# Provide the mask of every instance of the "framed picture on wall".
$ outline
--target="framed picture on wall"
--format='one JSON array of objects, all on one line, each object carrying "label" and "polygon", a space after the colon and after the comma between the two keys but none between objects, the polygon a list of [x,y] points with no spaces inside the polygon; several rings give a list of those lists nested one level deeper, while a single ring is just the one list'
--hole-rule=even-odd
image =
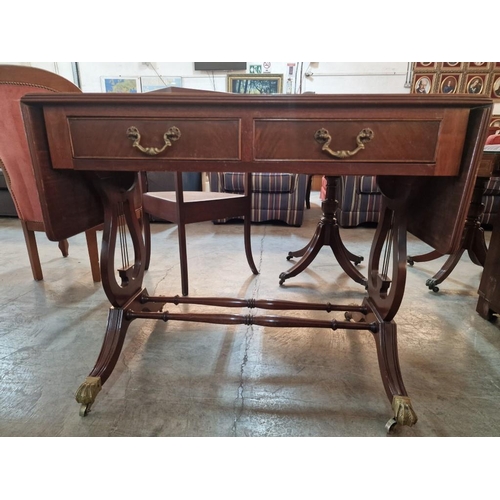
[{"label": "framed picture on wall", "polygon": [[175,87],[182,87],[182,77],[167,77],[147,76],[145,77],[141,77],[141,86],[142,92],[148,92],[174,86]]},{"label": "framed picture on wall", "polygon": [[135,77],[123,77],[101,77],[101,87],[103,92],[126,93],[136,93],[141,92],[140,79]]},{"label": "framed picture on wall", "polygon": [[468,61],[467,66],[468,71],[480,71],[482,70],[487,71],[491,68],[491,63],[489,62],[469,62]]},{"label": "framed picture on wall", "polygon": [[499,129],[500,131],[500,116],[494,115],[493,115],[489,125],[489,133],[492,134],[496,133]]},{"label": "framed picture on wall", "polygon": [[462,70],[464,66],[464,62],[442,62],[441,65],[441,69],[445,71],[460,71]]},{"label": "framed picture on wall", "polygon": [[417,71],[425,71],[423,72],[436,70],[437,66],[437,62],[415,62],[414,65],[414,69]]},{"label": "framed picture on wall", "polygon": [[278,94],[282,93],[283,75],[277,74],[229,74],[227,77],[227,88],[228,92],[243,94]]},{"label": "framed picture on wall", "polygon": [[467,74],[464,89],[464,93],[473,94],[488,94],[489,90],[487,85],[489,75],[486,73],[481,74],[473,73],[471,74]]},{"label": "framed picture on wall", "polygon": [[500,72],[494,72],[492,76],[492,80],[490,97],[497,100],[500,99]]},{"label": "framed picture on wall", "polygon": [[437,93],[448,94],[455,94],[460,92],[460,86],[462,77],[462,73],[450,73],[448,74],[441,74],[439,82],[437,89]]},{"label": "framed picture on wall", "polygon": [[428,94],[432,93],[434,85],[434,81],[437,73],[420,73],[418,74],[414,74],[413,80],[412,91],[414,93],[424,94]]}]

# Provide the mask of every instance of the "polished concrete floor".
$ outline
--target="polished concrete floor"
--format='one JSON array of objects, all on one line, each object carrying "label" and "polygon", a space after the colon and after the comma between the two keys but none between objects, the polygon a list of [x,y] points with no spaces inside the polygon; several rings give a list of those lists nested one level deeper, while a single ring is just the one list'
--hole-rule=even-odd
[{"label": "polished concrete floor", "polygon": [[[272,328],[138,320],[131,324],[119,362],[86,418],[80,416],[74,393],[93,367],[101,347],[109,306],[101,286],[92,282],[84,236],[70,238],[70,256],[62,259],[56,244],[37,234],[45,281],[33,281],[19,221],[5,218],[0,219],[0,304],[0,436],[357,436],[387,436],[385,425],[392,413],[380,377],[373,335],[363,331]],[[419,419],[414,427],[398,427],[388,436],[500,436],[500,322],[487,322],[475,312],[481,270],[465,256],[437,293],[428,290],[424,282],[439,270],[445,258],[408,268],[405,299],[396,318],[401,366],[405,384]],[[292,300],[352,304],[360,304],[366,292],[340,269],[326,246],[307,270],[279,286],[279,274],[294,264],[286,259],[287,251],[301,249],[312,235],[321,212],[317,193],[313,193],[311,209],[307,211],[301,228],[267,224],[253,225],[252,243],[259,276],[251,275],[243,251],[242,227],[238,224],[217,225],[202,223],[188,226],[190,295]],[[170,224],[153,224],[153,260],[145,279],[149,294],[175,295],[180,293],[176,227]],[[347,248],[367,258],[374,228],[341,229]],[[409,255],[429,251],[428,246],[409,236]],[[207,306],[167,306],[168,311],[208,311]],[[344,319],[339,313],[314,312],[313,317]],[[232,309],[224,312],[248,314],[249,310]]]}]

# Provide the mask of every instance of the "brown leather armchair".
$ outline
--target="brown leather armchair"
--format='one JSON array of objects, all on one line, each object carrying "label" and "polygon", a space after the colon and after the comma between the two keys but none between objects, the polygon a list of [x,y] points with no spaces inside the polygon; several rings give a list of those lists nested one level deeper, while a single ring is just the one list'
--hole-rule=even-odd
[{"label": "brown leather armchair", "polygon": [[[38,68],[10,65],[0,65],[0,165],[22,226],[34,279],[42,280],[43,276],[35,236],[36,231],[45,232],[42,209],[45,193],[42,185],[38,186],[32,162],[20,107],[20,98],[27,93],[60,92],[80,92],[79,88],[69,81],[58,75]],[[93,221],[89,220],[89,229],[85,230],[93,280],[99,282],[100,276],[96,228],[92,226]],[[72,192],[65,191],[64,174],[53,171],[50,179],[46,179],[55,190],[61,183],[61,192],[70,197]],[[58,245],[64,257],[68,255],[68,240],[61,240]]]}]

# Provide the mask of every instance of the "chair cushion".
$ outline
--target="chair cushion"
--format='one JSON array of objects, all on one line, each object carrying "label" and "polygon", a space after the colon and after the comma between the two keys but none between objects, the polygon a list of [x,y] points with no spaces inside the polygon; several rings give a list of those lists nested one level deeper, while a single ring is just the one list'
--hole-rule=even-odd
[{"label": "chair cushion", "polygon": [[489,179],[487,183],[483,194],[486,195],[500,195],[500,177],[493,177]]},{"label": "chair cushion", "polygon": [[[252,188],[254,193],[290,193],[294,192],[296,188],[297,178],[297,174],[277,173],[254,173],[252,176]],[[238,172],[223,172],[220,177],[223,192],[240,193],[244,193],[244,186],[245,174]]]},{"label": "chair cushion", "polygon": [[364,194],[381,194],[377,186],[376,176],[361,176],[359,186],[359,193]]}]

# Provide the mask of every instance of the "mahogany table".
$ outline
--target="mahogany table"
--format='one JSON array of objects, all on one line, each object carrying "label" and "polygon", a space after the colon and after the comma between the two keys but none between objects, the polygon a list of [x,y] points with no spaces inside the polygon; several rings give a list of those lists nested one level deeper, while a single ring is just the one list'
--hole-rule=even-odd
[{"label": "mahogany table", "polygon": [[[21,103],[39,188],[48,191],[43,211],[47,235],[52,240],[64,239],[104,219],[101,267],[103,288],[111,304],[102,348],[93,369],[76,393],[81,416],[87,413],[117,363],[129,324],[137,318],[233,324],[252,324],[270,327],[297,327],[368,330],[375,340],[381,378],[394,414],[386,426],[412,425],[418,420],[404,385],[398,357],[396,315],[403,299],[406,274],[406,236],[407,230],[443,254],[456,252],[459,246],[492,109],[492,100],[481,96],[401,95],[278,95],[262,96],[215,93],[169,93],[155,94],[31,94],[23,97]],[[221,297],[177,297],[151,296],[143,286],[144,268],[144,244],[138,219],[133,217],[138,171],[210,171],[298,172],[328,175],[376,175],[383,198],[381,215],[369,256],[365,297],[358,306],[291,302],[293,301],[240,299]],[[299,318],[282,315],[250,315],[175,313],[163,311],[165,303],[186,303],[228,307],[282,310],[322,310],[326,312],[344,312],[344,320]],[[133,263],[114,263],[120,218],[124,218],[133,241]],[[53,191],[50,180],[55,175],[66,176],[67,188],[64,193]]]},{"label": "mahogany table", "polygon": [[[488,320],[492,320],[500,314],[500,210],[496,215],[493,221],[493,227],[489,245],[484,264],[484,268],[482,274],[478,291],[479,296],[476,309],[480,316]],[[497,167],[500,167],[500,145],[493,145],[488,147],[492,154],[496,155],[497,163]]]},{"label": "mahogany table", "polygon": [[[489,178],[500,174],[500,147],[487,145],[484,149],[477,175],[470,207],[465,223],[461,246],[458,251],[450,255],[437,273],[426,281],[426,287],[435,292],[439,291],[438,285],[444,281],[451,273],[459,262],[463,254],[467,252],[473,263],[484,268],[487,254],[487,247],[481,222],[481,217],[484,211],[482,200]],[[440,252],[434,250],[424,254],[413,256],[408,256],[407,261],[409,265],[413,266],[415,262],[426,262],[434,260],[443,256]]]}]

